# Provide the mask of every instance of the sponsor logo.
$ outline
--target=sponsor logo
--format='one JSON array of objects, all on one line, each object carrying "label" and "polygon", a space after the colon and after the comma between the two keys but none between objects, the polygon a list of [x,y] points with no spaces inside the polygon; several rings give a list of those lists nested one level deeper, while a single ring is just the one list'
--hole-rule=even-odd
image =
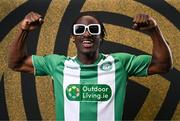
[{"label": "sponsor logo", "polygon": [[112,92],[110,86],[103,84],[73,84],[69,85],[66,89],[66,97],[71,101],[105,101],[109,100],[112,94]]},{"label": "sponsor logo", "polygon": [[73,85],[71,86],[69,86],[67,90],[68,97],[70,97],[72,99],[77,99],[80,95],[80,91],[79,86]]},{"label": "sponsor logo", "polygon": [[79,68],[80,67],[70,66],[66,65],[66,69],[67,68],[74,70],[78,70]]}]

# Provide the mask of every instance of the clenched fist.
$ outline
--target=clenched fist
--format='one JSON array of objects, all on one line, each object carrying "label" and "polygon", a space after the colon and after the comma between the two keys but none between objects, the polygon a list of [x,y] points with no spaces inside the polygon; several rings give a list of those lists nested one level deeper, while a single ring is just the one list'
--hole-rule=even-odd
[{"label": "clenched fist", "polygon": [[37,13],[33,12],[29,12],[31,13],[28,13],[22,21],[20,25],[20,27],[22,30],[26,30],[29,31],[33,30],[39,26],[43,24],[44,20],[43,20],[41,15]]},{"label": "clenched fist", "polygon": [[146,14],[137,14],[133,19],[133,23],[134,23],[132,28],[138,30],[149,30],[156,27],[157,25],[156,21],[150,16]]}]

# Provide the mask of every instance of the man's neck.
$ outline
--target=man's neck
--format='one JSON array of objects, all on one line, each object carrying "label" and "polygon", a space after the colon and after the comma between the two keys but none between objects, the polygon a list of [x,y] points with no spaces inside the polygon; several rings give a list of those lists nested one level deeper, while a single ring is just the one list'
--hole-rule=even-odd
[{"label": "man's neck", "polygon": [[83,64],[91,64],[95,63],[98,58],[99,54],[99,52],[95,52],[93,53],[84,54],[80,53],[82,54],[79,53],[77,56],[78,60]]}]

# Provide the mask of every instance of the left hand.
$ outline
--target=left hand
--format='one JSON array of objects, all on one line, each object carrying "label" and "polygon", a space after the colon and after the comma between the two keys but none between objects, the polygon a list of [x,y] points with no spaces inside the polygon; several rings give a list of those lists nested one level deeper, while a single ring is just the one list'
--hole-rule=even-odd
[{"label": "left hand", "polygon": [[152,29],[153,28],[157,27],[157,22],[150,16],[146,14],[137,14],[133,19],[133,23],[134,23],[132,28],[138,30],[147,30],[147,31]]}]

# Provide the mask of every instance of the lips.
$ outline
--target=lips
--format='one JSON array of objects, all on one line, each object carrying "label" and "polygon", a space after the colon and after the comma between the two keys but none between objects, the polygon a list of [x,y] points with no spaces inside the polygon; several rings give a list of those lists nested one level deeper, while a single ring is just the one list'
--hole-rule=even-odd
[{"label": "lips", "polygon": [[93,45],[93,41],[91,40],[83,40],[82,43],[83,47],[87,48],[91,48]]}]

